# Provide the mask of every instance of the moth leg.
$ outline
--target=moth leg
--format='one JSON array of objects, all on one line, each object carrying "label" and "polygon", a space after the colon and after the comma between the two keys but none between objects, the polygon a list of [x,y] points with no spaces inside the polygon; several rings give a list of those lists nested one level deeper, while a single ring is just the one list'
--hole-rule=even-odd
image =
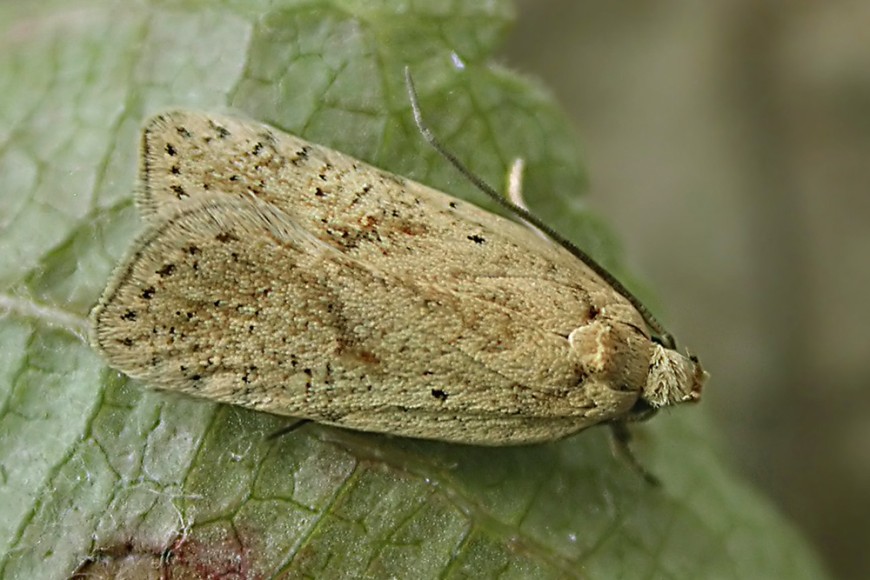
[{"label": "moth leg", "polygon": [[309,419],[298,419],[298,420],[288,425],[277,430],[270,434],[265,438],[268,440],[274,440],[278,438],[282,437],[293,432],[307,424],[313,422]]},{"label": "moth leg", "polygon": [[[528,208],[523,197],[522,183],[525,164],[524,159],[519,157],[514,159],[508,172],[507,181],[507,197],[510,202],[528,212]],[[553,243],[551,238],[532,223],[525,219],[519,218],[524,225],[535,232],[540,237],[549,243]]]},{"label": "moth leg", "polygon": [[524,159],[519,157],[514,159],[508,172],[507,179],[507,197],[513,204],[528,211],[528,208],[523,197],[522,185],[523,176],[525,165]]},{"label": "moth leg", "polygon": [[614,421],[609,423],[611,430],[611,446],[613,453],[624,461],[650,485],[654,487],[661,487],[661,481],[643,466],[634,454],[630,446],[632,435],[625,421]]}]

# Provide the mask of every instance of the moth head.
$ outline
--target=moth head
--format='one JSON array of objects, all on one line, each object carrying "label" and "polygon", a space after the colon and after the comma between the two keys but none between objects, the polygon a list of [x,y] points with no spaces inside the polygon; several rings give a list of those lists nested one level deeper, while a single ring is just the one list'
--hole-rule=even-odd
[{"label": "moth head", "polygon": [[688,354],[684,355],[675,350],[666,348],[656,343],[651,357],[647,381],[642,393],[642,399],[654,408],[686,402],[695,402],[699,400],[703,386],[709,375],[702,367],[697,357]]}]

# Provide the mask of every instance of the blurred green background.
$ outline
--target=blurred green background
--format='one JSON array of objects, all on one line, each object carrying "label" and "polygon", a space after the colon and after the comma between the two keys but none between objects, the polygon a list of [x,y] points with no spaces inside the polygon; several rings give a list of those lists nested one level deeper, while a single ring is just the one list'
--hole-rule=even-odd
[{"label": "blurred green background", "polygon": [[660,311],[684,345],[700,355],[712,375],[703,406],[720,427],[735,463],[818,545],[837,577],[866,579],[870,567],[870,365],[870,257],[870,3],[855,0],[774,2],[768,0],[646,1],[520,1],[516,28],[502,57],[510,65],[542,79],[574,118],[592,181],[588,202],[613,225],[631,266],[658,292]]}]

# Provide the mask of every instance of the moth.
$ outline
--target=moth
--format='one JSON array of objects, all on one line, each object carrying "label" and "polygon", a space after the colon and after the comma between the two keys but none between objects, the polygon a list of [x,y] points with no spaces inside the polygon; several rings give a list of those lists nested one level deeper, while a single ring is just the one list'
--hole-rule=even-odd
[{"label": "moth", "polygon": [[706,375],[697,359],[677,352],[668,335],[658,337],[643,306],[596,265],[561,246],[543,239],[532,229],[430,188],[258,122],[205,112],[174,110],[149,119],[141,135],[140,186],[135,200],[146,226],[91,313],[92,343],[113,368],[155,387],[253,409],[358,430],[479,445],[511,445],[556,440],[602,422],[617,425],[648,416],[660,407],[698,400]]}]

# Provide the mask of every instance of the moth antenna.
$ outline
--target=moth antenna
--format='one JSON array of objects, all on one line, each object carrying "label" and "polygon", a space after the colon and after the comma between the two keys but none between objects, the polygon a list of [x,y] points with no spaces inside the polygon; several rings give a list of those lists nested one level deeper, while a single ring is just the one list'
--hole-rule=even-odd
[{"label": "moth antenna", "polygon": [[408,66],[404,68],[406,85],[416,126],[425,140],[461,174],[479,190],[501,207],[513,215],[541,231],[589,267],[635,307],[651,330],[657,334],[659,342],[666,348],[676,350],[676,343],[674,338],[645,305],[616,278],[588,254],[553,229],[529,211],[509,201],[481,178],[472,172],[452,153],[443,146],[424,121],[415,86]]}]

